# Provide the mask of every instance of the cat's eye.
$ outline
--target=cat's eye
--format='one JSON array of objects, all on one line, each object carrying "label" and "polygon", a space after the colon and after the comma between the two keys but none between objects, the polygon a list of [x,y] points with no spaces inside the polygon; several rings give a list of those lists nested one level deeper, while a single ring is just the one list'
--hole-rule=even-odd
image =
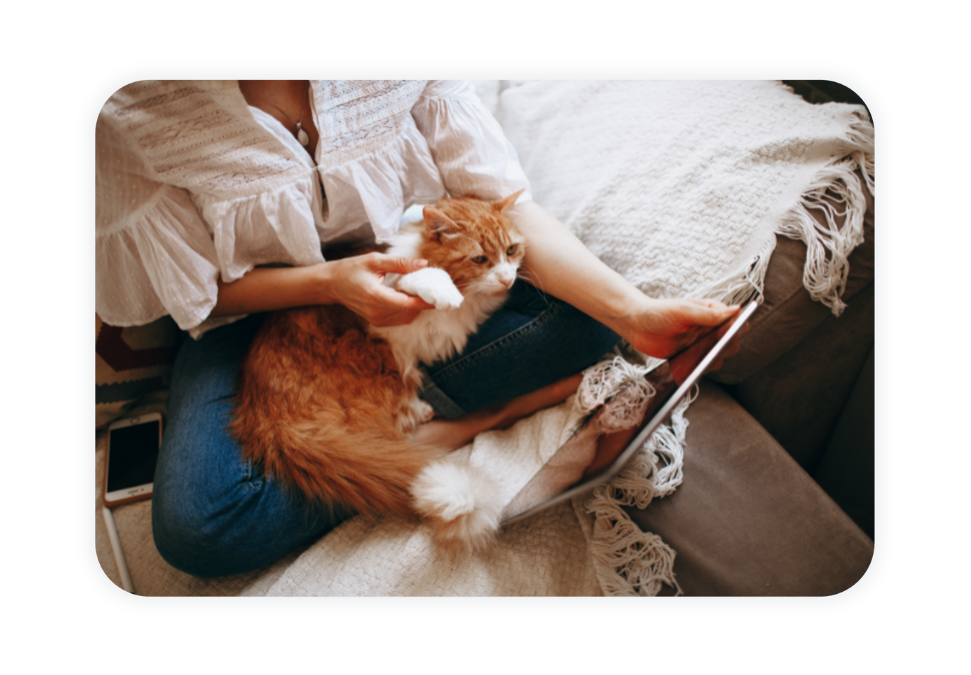
[{"label": "cat's eye", "polygon": [[480,256],[482,255],[471,258],[471,261],[479,265],[483,264],[488,261],[486,256]]},{"label": "cat's eye", "polygon": [[507,256],[514,256],[518,250],[518,244],[513,244],[506,252]]}]

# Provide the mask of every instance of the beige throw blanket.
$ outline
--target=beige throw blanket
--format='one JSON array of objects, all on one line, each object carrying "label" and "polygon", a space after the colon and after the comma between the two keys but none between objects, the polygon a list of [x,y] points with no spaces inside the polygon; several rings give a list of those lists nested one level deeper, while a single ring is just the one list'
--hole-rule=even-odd
[{"label": "beige throw blanket", "polygon": [[[810,248],[803,282],[815,297],[839,314],[844,306],[839,299],[848,269],[845,256],[863,240],[864,189],[873,190],[873,130],[864,107],[844,104],[811,105],[777,82],[580,82],[528,83],[504,91],[497,112],[509,139],[517,149],[537,201],[574,231],[594,253],[651,297],[715,297],[739,302],[758,294],[777,233],[804,241]],[[829,227],[822,230],[809,215],[808,208],[822,208],[813,194],[829,187],[838,193],[848,214],[842,230],[836,227],[833,210],[827,212]],[[853,171],[861,166],[869,181],[862,187]]]},{"label": "beige throw blanket", "polygon": [[[776,82],[532,82],[509,87],[495,82],[482,98],[495,101],[495,111],[523,162],[537,201],[575,231],[596,254],[647,293],[658,297],[707,296],[738,302],[759,293],[777,232],[804,240],[810,246],[804,281],[814,296],[839,314],[848,253],[862,240],[863,190],[873,190],[873,130],[862,107],[843,105],[810,106]],[[396,520],[359,517],[346,522],[299,557],[268,590],[269,595],[538,595],[657,594],[665,583],[677,589],[672,569],[675,554],[654,535],[640,532],[618,506],[623,502],[641,507],[675,489],[682,479],[680,461],[686,424],[683,406],[665,431],[655,435],[634,464],[609,487],[506,529],[488,554],[460,561],[444,560],[435,549],[424,526]],[[484,433],[459,453],[491,472],[505,487],[509,498],[560,445],[578,416],[609,389],[620,387],[639,372],[638,366],[607,360],[590,373],[579,395],[559,407],[539,413],[506,431]],[[848,215],[843,228],[817,226],[806,210],[820,205],[813,194],[828,188],[841,196]],[[859,166],[869,177],[861,186],[852,172]]]}]

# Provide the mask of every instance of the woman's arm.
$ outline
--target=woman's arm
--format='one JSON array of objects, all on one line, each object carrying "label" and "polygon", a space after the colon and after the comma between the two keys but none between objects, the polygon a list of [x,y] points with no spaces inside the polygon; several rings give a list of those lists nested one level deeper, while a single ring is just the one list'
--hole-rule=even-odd
[{"label": "woman's arm", "polygon": [[533,201],[514,206],[509,213],[528,240],[523,276],[548,293],[576,307],[613,330],[643,353],[664,359],[692,342],[704,328],[722,323],[737,309],[714,300],[671,299],[662,301],[648,297],[593,255],[586,246],[557,219]]},{"label": "woman's arm", "polygon": [[433,307],[424,301],[383,285],[384,276],[391,273],[405,274],[426,267],[428,261],[387,256],[383,254],[372,253],[364,255],[302,267],[274,268],[256,268],[237,281],[230,283],[218,282],[217,302],[210,316],[242,314],[311,305],[342,304],[361,316],[374,326],[387,326],[411,323],[421,311]]}]

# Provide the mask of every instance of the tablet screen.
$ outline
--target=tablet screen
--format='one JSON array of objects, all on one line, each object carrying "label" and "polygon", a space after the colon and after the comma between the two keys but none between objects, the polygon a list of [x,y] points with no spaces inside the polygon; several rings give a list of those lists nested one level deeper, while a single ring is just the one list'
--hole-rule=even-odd
[{"label": "tablet screen", "polygon": [[611,399],[590,413],[557,451],[506,507],[502,514],[502,524],[509,524],[584,492],[615,477],[656,429],[661,425],[704,373],[717,363],[719,356],[740,337],[742,327],[756,309],[757,303],[752,301],[724,323],[705,334],[683,350],[644,375],[644,379],[654,392],[635,425],[610,433],[603,433],[602,417],[610,413]]}]

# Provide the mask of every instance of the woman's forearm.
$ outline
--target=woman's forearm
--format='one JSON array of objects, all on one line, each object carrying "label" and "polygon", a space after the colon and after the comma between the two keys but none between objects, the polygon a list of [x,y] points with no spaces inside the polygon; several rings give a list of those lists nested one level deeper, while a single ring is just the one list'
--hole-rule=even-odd
[{"label": "woman's forearm", "polygon": [[327,284],[323,267],[329,263],[304,267],[268,268],[255,268],[240,279],[231,283],[217,281],[218,291],[217,302],[210,315],[215,316],[244,314],[317,304],[328,304],[333,301],[326,297]]},{"label": "woman's forearm", "polygon": [[528,242],[524,264],[524,276],[546,292],[572,305],[619,333],[624,319],[651,300],[635,288],[624,278],[601,261],[572,233],[557,219],[536,203],[529,201],[516,206],[509,212],[514,221],[526,237]]},{"label": "woman's forearm", "polygon": [[553,216],[533,202],[526,202],[513,208],[510,214],[527,239],[524,276],[546,292],[574,306],[610,328],[641,352],[655,357],[668,358],[692,342],[707,328],[721,323],[739,308],[727,306],[717,300],[677,299],[653,299],[644,294],[594,256],[584,244]]},{"label": "woman's forearm", "polygon": [[433,307],[421,299],[402,293],[384,285],[383,280],[387,274],[407,274],[427,266],[427,261],[372,253],[302,267],[280,268],[259,268],[252,270],[239,280],[231,283],[218,282],[217,304],[209,316],[234,315],[314,305],[342,304],[376,327],[410,323],[421,311]]}]

